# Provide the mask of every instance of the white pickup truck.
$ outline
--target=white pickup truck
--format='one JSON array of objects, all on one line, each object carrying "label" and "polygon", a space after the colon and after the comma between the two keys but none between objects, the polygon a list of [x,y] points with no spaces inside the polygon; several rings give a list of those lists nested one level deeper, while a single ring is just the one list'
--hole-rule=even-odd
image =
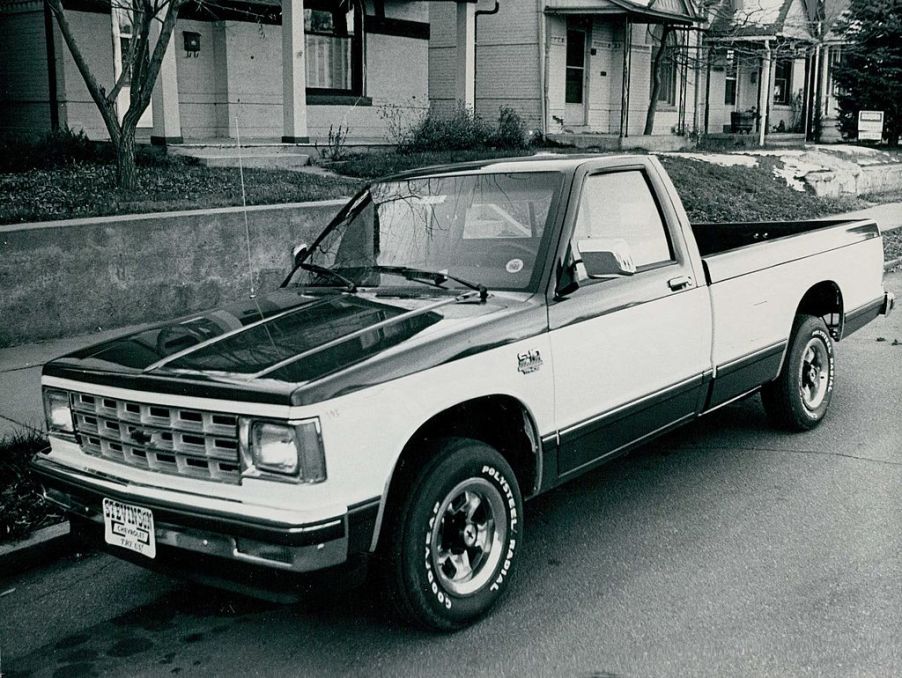
[{"label": "white pickup truck", "polygon": [[817,425],[827,413],[836,378],[833,344],[894,306],[882,284],[882,241],[873,221],[690,225],[675,189],[655,157],[559,157],[475,162],[410,172],[372,184],[348,203],[310,246],[297,247],[294,267],[280,290],[83,349],[45,365],[42,381],[51,447],[33,462],[49,500],[67,509],[77,530],[123,557],[210,583],[260,592],[290,589],[300,574],[366,561],[373,564],[390,601],[405,619],[433,629],[459,629],[485,614],[508,587],[524,547],[524,498],[533,497],[685,422],[760,390],[766,412],[782,428],[803,431]]}]

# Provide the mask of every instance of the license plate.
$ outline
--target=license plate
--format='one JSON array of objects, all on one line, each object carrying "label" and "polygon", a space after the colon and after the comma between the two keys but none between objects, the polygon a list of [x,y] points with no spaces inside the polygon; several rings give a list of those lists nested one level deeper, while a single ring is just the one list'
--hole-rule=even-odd
[{"label": "license plate", "polygon": [[155,558],[156,552],[153,514],[150,509],[123,503],[111,499],[103,498],[103,510],[105,530],[105,543],[121,547],[133,551],[150,558]]}]

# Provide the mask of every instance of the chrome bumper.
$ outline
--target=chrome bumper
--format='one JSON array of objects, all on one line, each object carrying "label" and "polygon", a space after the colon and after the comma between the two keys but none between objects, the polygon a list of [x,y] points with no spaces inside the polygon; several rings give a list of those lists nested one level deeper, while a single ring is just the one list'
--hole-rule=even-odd
[{"label": "chrome bumper", "polygon": [[894,293],[887,291],[884,296],[884,301],[880,311],[881,315],[887,316],[891,313],[894,308],[895,304],[895,297]]},{"label": "chrome bumper", "polygon": [[331,519],[311,524],[293,525],[247,518],[236,514],[224,515],[202,511],[190,506],[190,496],[186,495],[184,503],[157,502],[131,496],[125,483],[111,489],[109,478],[99,479],[38,456],[31,465],[43,484],[45,498],[95,528],[102,534],[104,524],[102,505],[104,497],[150,509],[154,516],[154,532],[157,545],[185,552],[194,552],[255,566],[297,573],[312,572],[344,563],[349,557],[349,535],[365,533],[370,521],[374,522],[378,505],[372,503]]}]

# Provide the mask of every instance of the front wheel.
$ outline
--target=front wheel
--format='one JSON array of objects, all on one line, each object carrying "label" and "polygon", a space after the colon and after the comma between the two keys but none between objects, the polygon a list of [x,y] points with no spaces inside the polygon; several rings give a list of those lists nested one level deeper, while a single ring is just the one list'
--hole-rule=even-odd
[{"label": "front wheel", "polygon": [[835,359],[832,339],[823,320],[814,316],[800,315],[795,321],[788,351],[780,374],[775,381],[765,385],[761,392],[764,407],[771,421],[780,428],[798,431],[810,430],[819,424],[826,414],[833,394],[835,371]]},{"label": "front wheel", "polygon": [[389,523],[386,544],[388,593],[396,610],[404,620],[433,630],[450,631],[465,627],[487,613],[507,589],[522,543],[522,498],[512,468],[496,450],[478,441],[458,438],[440,441],[435,459],[421,472]]}]

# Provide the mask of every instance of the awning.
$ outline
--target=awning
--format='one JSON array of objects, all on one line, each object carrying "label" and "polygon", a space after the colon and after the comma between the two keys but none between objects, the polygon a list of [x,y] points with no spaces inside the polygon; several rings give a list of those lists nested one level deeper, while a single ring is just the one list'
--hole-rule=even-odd
[{"label": "awning", "polygon": [[629,17],[634,23],[663,23],[688,25],[701,22],[703,18],[696,14],[691,4],[686,0],[547,0],[545,12],[549,14],[580,15],[591,15]]}]

